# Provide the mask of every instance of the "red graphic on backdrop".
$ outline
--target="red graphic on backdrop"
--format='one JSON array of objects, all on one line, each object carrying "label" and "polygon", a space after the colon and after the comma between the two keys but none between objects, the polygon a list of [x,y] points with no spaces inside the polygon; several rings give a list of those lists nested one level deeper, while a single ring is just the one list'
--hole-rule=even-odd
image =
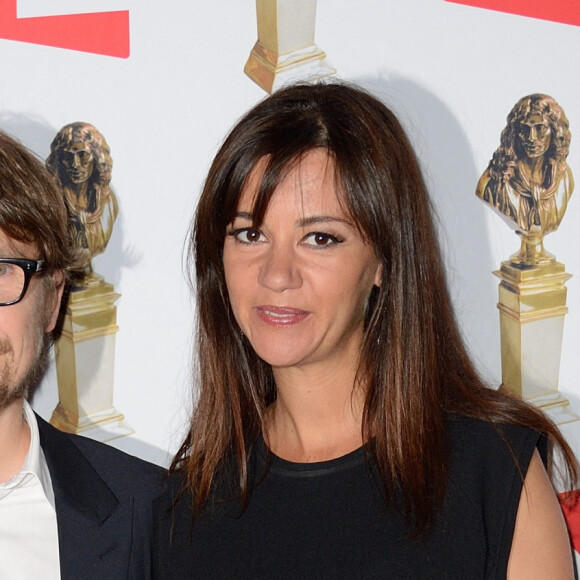
[{"label": "red graphic on backdrop", "polygon": [[576,552],[580,553],[580,490],[574,490],[571,497],[564,499],[564,494],[559,494],[562,496],[562,500],[561,504],[573,546]]},{"label": "red graphic on backdrop", "polygon": [[580,2],[577,0],[446,0],[446,1],[503,12],[545,20],[580,26]]},{"label": "red graphic on backdrop", "polygon": [[127,58],[130,54],[129,31],[129,11],[122,11],[23,18],[17,18],[17,0],[0,0],[0,39],[12,40],[116,57]]}]

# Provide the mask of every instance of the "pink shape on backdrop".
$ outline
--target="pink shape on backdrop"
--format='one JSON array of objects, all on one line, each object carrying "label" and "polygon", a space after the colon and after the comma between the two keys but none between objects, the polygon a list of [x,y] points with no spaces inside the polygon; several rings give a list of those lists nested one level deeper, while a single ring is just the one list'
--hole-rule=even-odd
[{"label": "pink shape on backdrop", "polygon": [[123,58],[127,58],[130,53],[129,28],[129,11],[121,11],[23,18],[17,18],[17,0],[0,0],[0,38],[10,40],[55,47],[71,50]]},{"label": "pink shape on backdrop", "polygon": [[580,2],[577,0],[445,0],[450,2],[518,15],[578,26],[580,26]]}]

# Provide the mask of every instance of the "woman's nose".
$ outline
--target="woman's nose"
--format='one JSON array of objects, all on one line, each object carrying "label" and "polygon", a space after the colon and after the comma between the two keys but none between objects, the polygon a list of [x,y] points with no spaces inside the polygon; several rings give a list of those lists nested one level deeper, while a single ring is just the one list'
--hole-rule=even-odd
[{"label": "woman's nose", "polygon": [[297,257],[294,250],[288,247],[280,247],[272,246],[264,257],[262,265],[260,269],[259,283],[264,287],[276,292],[282,292],[286,290],[299,288],[302,284],[302,279]]}]

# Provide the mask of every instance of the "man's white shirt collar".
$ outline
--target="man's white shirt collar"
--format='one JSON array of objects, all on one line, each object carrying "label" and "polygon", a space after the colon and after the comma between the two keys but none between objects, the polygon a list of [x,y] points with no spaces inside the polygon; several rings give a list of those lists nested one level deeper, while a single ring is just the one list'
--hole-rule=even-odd
[{"label": "man's white shirt collar", "polygon": [[30,445],[21,469],[9,482],[0,483],[0,579],[41,578],[45,580],[57,580],[61,578],[59,550],[58,527],[53,489],[46,461],[40,443],[37,420],[28,403],[23,403],[23,416],[30,428]]},{"label": "man's white shirt collar", "polygon": [[0,483],[0,500],[31,477],[36,477],[39,481],[46,497],[54,509],[55,507],[55,500],[50,475],[44,454],[40,445],[40,439],[37,421],[35,414],[27,401],[23,401],[23,417],[27,423],[30,431],[30,446],[20,472],[11,479],[4,483]]}]

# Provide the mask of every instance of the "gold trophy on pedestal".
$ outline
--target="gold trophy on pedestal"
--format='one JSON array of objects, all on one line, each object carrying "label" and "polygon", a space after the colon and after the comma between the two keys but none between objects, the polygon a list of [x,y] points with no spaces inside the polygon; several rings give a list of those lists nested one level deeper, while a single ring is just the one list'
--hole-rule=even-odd
[{"label": "gold trophy on pedestal", "polygon": [[508,115],[499,146],[478,183],[476,195],[491,206],[521,238],[520,250],[502,263],[499,271],[494,272],[500,279],[499,290],[502,372],[503,385],[541,408],[560,424],[579,419],[558,389],[558,385],[564,318],[567,312],[565,283],[571,276],[552,254],[545,251],[543,241],[545,235],[557,229],[566,210],[574,185],[571,171],[566,162],[571,138],[568,121],[562,109],[553,98],[542,94],[532,94],[519,100]]},{"label": "gold trophy on pedestal", "polygon": [[122,415],[113,407],[113,394],[116,322],[116,300],[121,296],[114,291],[113,286],[93,271],[91,261],[94,256],[104,252],[110,238],[118,210],[115,194],[110,187],[112,164],[109,148],[103,136],[91,124],[77,122],[64,126],[54,138],[46,164],[59,181],[74,230],[83,269],[70,291],[61,334],[55,345],[59,401],[50,420],[51,424],[64,431],[82,434],[101,441],[107,441],[133,433]]}]

